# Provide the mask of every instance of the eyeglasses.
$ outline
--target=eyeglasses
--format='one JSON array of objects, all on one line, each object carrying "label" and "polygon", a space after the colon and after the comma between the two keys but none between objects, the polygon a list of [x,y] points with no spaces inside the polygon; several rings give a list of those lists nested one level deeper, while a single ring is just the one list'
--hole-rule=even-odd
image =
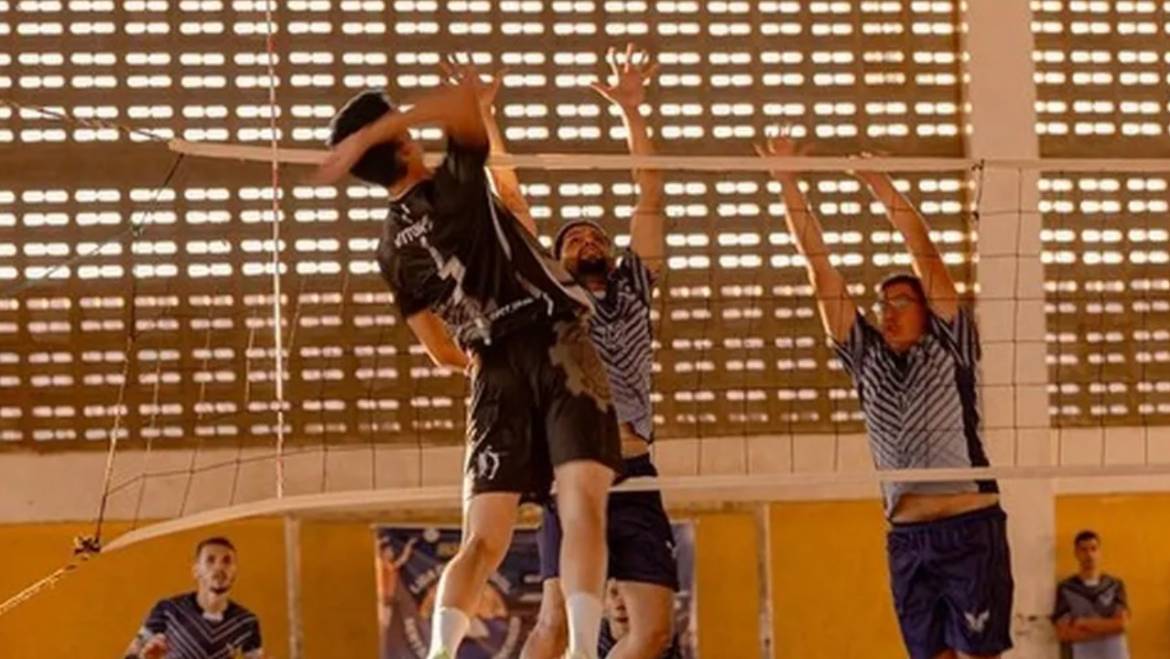
[{"label": "eyeglasses", "polygon": [[892,310],[900,312],[920,303],[918,299],[914,297],[904,295],[900,295],[889,298],[880,300],[874,304],[875,312],[880,315],[888,312]]}]

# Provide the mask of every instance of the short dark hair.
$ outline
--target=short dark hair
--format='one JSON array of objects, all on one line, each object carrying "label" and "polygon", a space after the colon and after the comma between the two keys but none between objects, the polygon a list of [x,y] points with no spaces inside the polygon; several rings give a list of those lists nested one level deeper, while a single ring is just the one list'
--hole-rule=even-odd
[{"label": "short dark hair", "polygon": [[204,539],[197,544],[195,551],[195,558],[198,559],[205,547],[212,546],[218,546],[226,548],[234,552],[237,550],[228,538],[221,536],[215,536]]},{"label": "short dark hair", "polygon": [[1080,545],[1080,543],[1091,540],[1096,540],[1100,543],[1100,537],[1094,530],[1082,530],[1075,535],[1074,542],[1074,547]]},{"label": "short dark hair", "polygon": [[[331,120],[329,128],[329,136],[326,142],[327,146],[334,147],[347,137],[377,120],[387,113],[395,111],[396,107],[383,90],[371,89],[362,92],[351,98]],[[402,145],[397,140],[378,144],[368,150],[358,162],[351,168],[350,173],[363,181],[388,187],[403,177],[406,172],[406,163],[397,155]]]},{"label": "short dark hair", "polygon": [[924,287],[920,278],[915,275],[908,273],[895,273],[883,279],[880,283],[878,288],[879,292],[883,293],[892,286],[898,284],[905,284],[911,287],[914,291],[920,303],[927,304],[928,300]]}]

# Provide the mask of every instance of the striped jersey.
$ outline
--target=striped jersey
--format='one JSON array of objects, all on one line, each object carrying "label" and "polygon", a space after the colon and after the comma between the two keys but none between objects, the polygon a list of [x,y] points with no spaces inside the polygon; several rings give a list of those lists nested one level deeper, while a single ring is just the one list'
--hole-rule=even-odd
[{"label": "striped jersey", "polygon": [[629,423],[639,437],[650,443],[653,437],[653,418],[650,398],[652,375],[652,349],[651,302],[653,290],[653,275],[633,250],[626,250],[610,275],[604,295],[594,295],[594,313],[590,316],[589,325],[592,340],[607,370],[615,412],[619,423]]},{"label": "striped jersey", "polygon": [[[971,310],[963,306],[949,322],[929,310],[925,335],[907,352],[900,355],[889,348],[878,330],[859,311],[847,340],[835,346],[844,369],[852,376],[860,400],[872,453],[877,469],[946,468],[984,467],[989,465],[982,442],[978,404],[978,363],[981,357],[979,339]],[[882,484],[886,515],[891,514],[904,494],[943,494],[998,491],[995,481],[923,482],[891,482]]]},{"label": "striped jersey", "polygon": [[141,638],[148,639],[157,634],[165,634],[168,651],[165,659],[230,659],[260,650],[262,646],[259,621],[253,613],[232,601],[221,614],[213,616],[205,614],[198,603],[196,593],[188,593],[171,598],[161,600],[152,608],[139,633]]},{"label": "striped jersey", "polygon": [[[1075,575],[1060,582],[1057,588],[1055,607],[1052,618],[1055,623],[1063,619],[1108,619],[1129,608],[1125,587],[1122,581],[1108,575],[1102,575],[1097,583],[1088,583]],[[1072,659],[1129,659],[1129,652],[1126,637],[1123,633],[1084,641],[1064,644],[1062,656]]]}]

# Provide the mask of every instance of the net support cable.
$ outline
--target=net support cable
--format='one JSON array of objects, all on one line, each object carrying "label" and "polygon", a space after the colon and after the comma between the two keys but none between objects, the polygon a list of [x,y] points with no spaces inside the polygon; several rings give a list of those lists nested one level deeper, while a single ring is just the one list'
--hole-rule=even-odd
[{"label": "net support cable", "polygon": [[[934,171],[973,169],[980,167],[1029,171],[1052,170],[1088,172],[1112,169],[1139,172],[1164,172],[1170,169],[1170,158],[1121,159],[1109,158],[974,159],[970,158],[875,157],[869,158],[841,157],[756,157],[741,155],[701,156],[673,155],[640,156],[612,154],[547,154],[491,155],[488,161],[492,165],[530,169],[561,170],[617,170],[648,169],[719,172],[775,171],[836,172],[856,170],[863,164],[865,169],[889,172]],[[274,157],[282,164],[314,166],[323,163],[331,152],[324,150],[288,148],[273,148],[174,139],[167,143],[172,151],[198,157],[246,161],[271,162]],[[442,154],[429,153],[426,162],[432,166],[441,162]]]}]

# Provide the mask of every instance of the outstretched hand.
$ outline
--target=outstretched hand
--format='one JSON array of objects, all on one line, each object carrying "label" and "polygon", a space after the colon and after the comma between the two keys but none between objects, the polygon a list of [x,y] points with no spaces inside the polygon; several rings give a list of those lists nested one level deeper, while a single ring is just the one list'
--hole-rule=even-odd
[{"label": "outstretched hand", "polygon": [[644,101],[646,84],[655,76],[659,67],[645,50],[635,51],[634,43],[628,43],[623,57],[619,58],[614,48],[607,50],[606,60],[610,67],[612,84],[592,83],[590,87],[606,99],[624,108],[637,108]]},{"label": "outstretched hand", "polygon": [[449,56],[439,63],[439,68],[445,83],[451,86],[466,86],[473,91],[482,111],[489,111],[493,104],[507,72],[505,67],[488,76],[486,82],[472,62],[461,62],[454,56]]},{"label": "outstretched hand", "polygon": [[[778,158],[801,157],[809,155],[810,149],[809,144],[799,144],[788,135],[788,129],[782,128],[777,134],[767,139],[764,143],[753,145],[759,156],[766,158]],[[797,172],[789,170],[771,170],[771,175],[776,179],[793,178]]]},{"label": "outstretched hand", "polygon": [[[885,173],[866,168],[859,168],[855,167],[849,171],[852,174],[872,189],[888,181],[888,177]],[[868,151],[864,151],[851,158],[862,162],[878,155],[883,156],[887,154],[882,153],[876,154]]]}]

